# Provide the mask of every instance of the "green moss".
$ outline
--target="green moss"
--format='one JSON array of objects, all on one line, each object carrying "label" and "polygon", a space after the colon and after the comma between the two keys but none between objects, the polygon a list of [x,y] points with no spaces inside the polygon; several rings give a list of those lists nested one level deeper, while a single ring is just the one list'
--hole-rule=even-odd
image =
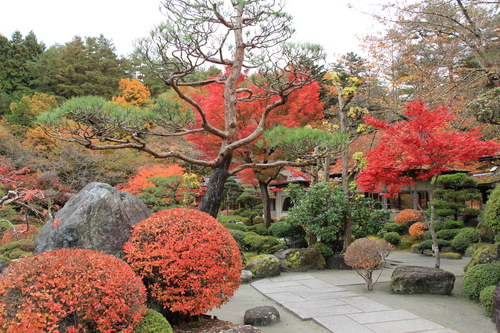
[{"label": "green moss", "polygon": [[134,328],[134,333],[172,333],[173,331],[171,326],[167,320],[158,312],[152,309],[148,309],[147,313],[142,319],[139,325]]},{"label": "green moss", "polygon": [[300,265],[300,258],[301,256],[299,250],[288,257],[285,261],[286,266],[290,269],[293,270],[297,269]]},{"label": "green moss", "polygon": [[459,253],[448,252],[444,253],[441,253],[440,256],[441,258],[448,259],[455,259],[457,260],[462,259],[462,255]]},{"label": "green moss", "polygon": [[464,271],[467,272],[467,270],[476,265],[488,263],[499,262],[499,244],[491,245],[493,244],[473,244],[468,250],[471,254],[471,259],[469,263],[464,267]]}]

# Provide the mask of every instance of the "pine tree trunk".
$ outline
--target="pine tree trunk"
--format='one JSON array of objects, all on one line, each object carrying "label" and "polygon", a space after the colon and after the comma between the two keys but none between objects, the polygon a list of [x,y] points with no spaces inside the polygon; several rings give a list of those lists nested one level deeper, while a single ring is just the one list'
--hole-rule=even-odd
[{"label": "pine tree trunk", "polygon": [[212,170],[206,192],[205,193],[198,208],[199,211],[205,212],[209,214],[215,218],[217,218],[223,197],[224,186],[226,181],[229,177],[229,171],[228,173],[230,162],[231,164],[232,155],[228,154],[220,165]]},{"label": "pine tree trunk", "polygon": [[259,180],[259,187],[261,191],[262,196],[264,219],[264,223],[267,229],[271,224],[271,220],[272,222],[271,216],[270,201],[267,183]]}]

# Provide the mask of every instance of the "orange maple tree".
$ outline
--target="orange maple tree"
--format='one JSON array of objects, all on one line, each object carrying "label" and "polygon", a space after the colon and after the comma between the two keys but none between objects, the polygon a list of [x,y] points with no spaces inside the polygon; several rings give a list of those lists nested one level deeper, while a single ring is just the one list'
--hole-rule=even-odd
[{"label": "orange maple tree", "polygon": [[119,88],[122,92],[121,94],[112,98],[112,101],[122,106],[129,105],[140,107],[142,107],[146,105],[151,94],[149,90],[143,83],[136,79],[121,78],[119,82]]},{"label": "orange maple tree", "polygon": [[123,191],[129,192],[134,195],[138,195],[144,192],[144,188],[154,186],[154,184],[148,180],[153,177],[162,177],[167,178],[173,175],[184,175],[184,168],[176,164],[171,165],[164,165],[144,166],[139,169],[136,175],[132,176],[127,183],[118,185],[117,188]]}]

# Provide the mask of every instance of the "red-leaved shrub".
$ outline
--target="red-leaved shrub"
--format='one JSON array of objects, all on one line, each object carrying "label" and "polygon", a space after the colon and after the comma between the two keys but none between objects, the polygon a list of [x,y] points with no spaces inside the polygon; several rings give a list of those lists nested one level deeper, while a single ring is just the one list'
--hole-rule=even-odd
[{"label": "red-leaved shrub", "polygon": [[424,236],[425,232],[428,228],[428,227],[425,223],[421,222],[417,222],[413,224],[412,224],[409,229],[409,234],[414,237],[417,238],[421,238]]},{"label": "red-leaved shrub", "polygon": [[226,302],[226,297],[231,297],[241,282],[241,257],[238,245],[227,229],[207,213],[185,208],[175,208],[157,212],[133,227],[132,236],[124,247],[125,259],[138,274],[142,276],[149,293],[165,308],[173,313],[179,313],[192,316],[201,314]]},{"label": "red-leaved shrub", "polygon": [[34,241],[40,232],[38,228],[33,225],[20,224],[16,224],[13,228],[11,227],[6,230],[2,238],[0,245],[4,245],[10,242],[25,239],[29,239]]},{"label": "red-leaved shrub", "polygon": [[145,304],[146,298],[146,290],[141,280],[125,262],[113,256],[96,251],[84,249],[61,249],[24,258],[10,265],[3,273],[0,283],[0,331],[8,333],[77,332],[126,332],[131,333],[147,311]]},{"label": "red-leaved shrub", "polygon": [[399,224],[409,225],[422,219],[422,212],[416,210],[410,209],[404,209],[395,217],[395,221],[398,225]]},{"label": "red-leaved shrub", "polygon": [[347,247],[344,258],[346,263],[354,269],[366,281],[366,289],[370,291],[372,290],[374,285],[378,279],[374,281],[372,276],[373,271],[384,265],[385,259],[394,248],[393,244],[381,239],[374,239],[362,238],[356,240]]}]

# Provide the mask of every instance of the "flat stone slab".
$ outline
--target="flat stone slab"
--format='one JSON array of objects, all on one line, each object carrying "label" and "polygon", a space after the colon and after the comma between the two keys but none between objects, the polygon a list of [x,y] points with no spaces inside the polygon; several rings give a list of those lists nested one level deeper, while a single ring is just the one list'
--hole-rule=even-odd
[{"label": "flat stone slab", "polygon": [[303,320],[312,319],[329,330],[336,333],[407,333],[411,332],[428,333],[460,333],[454,330],[449,329],[413,314],[404,310],[396,310],[372,300],[349,291],[334,284],[331,280],[325,281],[309,275],[293,276],[284,276],[268,278],[252,283],[253,287],[280,304]]}]

